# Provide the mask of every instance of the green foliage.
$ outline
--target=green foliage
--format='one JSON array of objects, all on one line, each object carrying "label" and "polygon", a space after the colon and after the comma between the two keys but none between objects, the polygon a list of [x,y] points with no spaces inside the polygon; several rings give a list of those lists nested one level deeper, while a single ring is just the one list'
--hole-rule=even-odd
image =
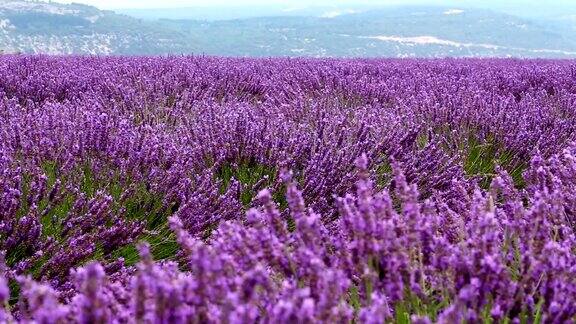
[{"label": "green foliage", "polygon": [[424,133],[419,133],[416,139],[416,146],[421,150],[423,149],[429,144],[430,140],[428,134]]},{"label": "green foliage", "polygon": [[493,306],[493,301],[491,297],[489,301],[484,307],[480,315],[480,317],[482,321],[482,323],[487,324],[491,324],[493,323],[493,319],[491,315],[491,310]]},{"label": "green foliage", "polygon": [[47,185],[50,187],[56,182],[58,175],[58,166],[57,162],[53,161],[47,161],[42,164],[42,168],[44,172],[48,179]]},{"label": "green foliage", "polygon": [[502,251],[503,255],[508,255],[511,253],[513,257],[508,265],[508,270],[511,276],[515,281],[519,281],[521,276],[522,255],[520,249],[516,235],[510,236],[507,232],[504,242],[502,246]]},{"label": "green foliage", "polygon": [[[218,170],[215,177],[222,182],[220,192],[224,193],[230,186],[232,179],[236,179],[242,186],[239,199],[244,206],[249,206],[255,196],[259,190],[273,185],[277,175],[276,169],[260,163],[252,159],[240,160],[240,163],[224,163]],[[273,193],[274,200],[281,205],[286,205],[284,196],[282,192],[278,191]]]},{"label": "green foliage", "polygon": [[[442,310],[450,304],[450,299],[447,293],[433,290],[429,288],[423,280],[421,284],[423,290],[420,295],[412,291],[407,287],[404,291],[402,299],[390,305],[394,311],[394,318],[393,323],[411,323],[411,315],[425,316],[435,322]],[[348,292],[348,302],[353,308],[357,312],[362,306],[371,305],[372,301],[372,294],[376,283],[372,281],[380,277],[381,273],[377,257],[370,257],[368,260],[368,267],[374,272],[374,276],[368,275],[363,278],[361,287],[353,285]]]},{"label": "green foliage", "polygon": [[482,140],[471,134],[464,146],[464,157],[463,166],[467,175],[479,178],[480,186],[485,189],[488,188],[496,172],[496,166],[499,165],[509,173],[517,187],[522,187],[525,185],[522,175],[527,166],[527,162],[523,161],[517,161],[517,153],[508,149],[494,137],[492,136]]},{"label": "green foliage", "polygon": [[382,161],[376,165],[374,169],[374,172],[376,179],[375,183],[377,188],[382,188],[387,187],[392,179],[392,166],[390,162],[388,157],[382,154],[379,160]]},{"label": "green foliage", "polygon": [[10,293],[8,304],[10,304],[6,307],[5,305],[5,309],[12,305],[16,304],[19,299],[21,289],[20,285],[16,280],[12,279],[11,278],[8,282],[8,286]]},{"label": "green foliage", "polygon": [[[167,208],[164,204],[164,197],[152,191],[146,182],[134,182],[129,179],[121,182],[121,175],[117,172],[108,179],[100,180],[95,178],[90,167],[85,167],[82,183],[82,190],[89,196],[100,190],[106,190],[114,199],[112,209],[117,212],[123,210],[125,219],[132,221],[145,222],[146,232],[137,241],[146,241],[150,244],[151,252],[155,259],[167,259],[175,256],[178,248],[174,235],[168,225],[168,218],[178,207],[172,202]],[[136,263],[139,259],[138,252],[134,244],[130,244],[114,251],[109,255],[102,255],[103,258],[113,260],[122,257],[128,265]],[[132,194],[122,200],[122,193],[130,188],[134,190]]]},{"label": "green foliage", "polygon": [[349,290],[348,295],[348,303],[351,305],[355,312],[357,312],[361,307],[362,306],[360,298],[359,291],[357,286],[353,285]]},{"label": "green foliage", "polygon": [[[66,174],[60,174],[58,164],[52,160],[42,163],[42,169],[47,179],[47,192],[53,188],[58,179],[63,184],[70,184],[78,187],[81,193],[85,194],[88,199],[95,197],[97,192],[103,191],[112,197],[111,211],[129,221],[144,222],[146,231],[137,239],[148,241],[151,247],[151,252],[156,259],[167,259],[176,255],[178,248],[174,235],[169,228],[167,219],[178,207],[173,203],[165,207],[163,195],[152,191],[147,183],[131,181],[129,176],[114,172],[109,176],[96,177],[93,171],[92,163],[88,160]],[[63,233],[63,221],[67,217],[78,197],[74,194],[65,190],[62,184],[59,194],[63,194],[63,198],[55,202],[50,201],[47,194],[38,203],[38,213],[41,217],[42,231],[41,235],[44,239],[51,237],[61,243],[65,243],[67,237]],[[93,260],[112,261],[120,257],[124,257],[126,264],[135,264],[139,258],[134,244],[123,246],[106,254],[97,243],[97,251],[85,261]],[[11,266],[32,255],[36,252],[29,246],[20,243],[16,248],[9,250],[6,256],[7,265]],[[30,207],[27,202],[32,179],[28,173],[23,175],[21,206],[17,213],[18,219],[30,211]],[[29,272],[36,278],[43,264],[48,261],[48,257],[44,256],[34,263]],[[121,197],[125,190],[131,190],[132,194],[126,197]],[[114,225],[110,222],[107,226]]]},{"label": "green foliage", "polygon": [[450,299],[442,294],[438,294],[434,292],[427,292],[422,296],[416,294],[408,289],[406,288],[403,299],[395,304],[395,311],[396,321],[401,321],[405,323],[410,323],[410,319],[411,315],[425,316],[429,318],[433,321],[435,321],[444,308],[450,304]]},{"label": "green foliage", "polygon": [[536,311],[534,315],[534,319],[533,322],[534,324],[538,324],[542,323],[542,307],[544,303],[544,299],[542,297],[537,304],[536,307]]},{"label": "green foliage", "polygon": [[30,207],[28,204],[28,200],[30,193],[31,180],[32,180],[30,175],[25,173],[22,177],[22,181],[20,203],[20,207],[16,214],[16,218],[19,219],[27,213],[28,213]]},{"label": "green foliage", "polygon": [[394,322],[398,324],[409,324],[411,323],[409,310],[406,307],[405,303],[401,302],[400,302],[396,304],[394,315],[395,313],[395,320]]}]

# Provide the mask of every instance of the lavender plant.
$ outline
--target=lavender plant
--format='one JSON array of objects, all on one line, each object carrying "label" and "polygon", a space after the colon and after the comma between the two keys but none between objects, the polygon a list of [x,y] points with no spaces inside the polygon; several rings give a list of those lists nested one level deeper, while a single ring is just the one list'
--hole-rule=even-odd
[{"label": "lavender plant", "polygon": [[99,323],[405,322],[424,323],[482,322],[561,323],[576,321],[576,68],[571,61],[471,60],[371,60],[253,59],[198,57],[66,57],[0,56],[0,252],[0,322]]}]

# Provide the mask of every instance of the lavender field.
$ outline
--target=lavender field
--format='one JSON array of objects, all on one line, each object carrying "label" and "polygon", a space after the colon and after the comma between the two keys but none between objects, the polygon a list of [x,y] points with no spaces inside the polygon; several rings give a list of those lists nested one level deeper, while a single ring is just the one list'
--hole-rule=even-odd
[{"label": "lavender field", "polygon": [[3,252],[0,270],[0,322],[51,323],[460,323],[568,323],[576,321],[576,67],[575,61],[471,59],[422,60],[250,59],[199,57],[121,58],[25,56],[0,56],[0,248]]}]

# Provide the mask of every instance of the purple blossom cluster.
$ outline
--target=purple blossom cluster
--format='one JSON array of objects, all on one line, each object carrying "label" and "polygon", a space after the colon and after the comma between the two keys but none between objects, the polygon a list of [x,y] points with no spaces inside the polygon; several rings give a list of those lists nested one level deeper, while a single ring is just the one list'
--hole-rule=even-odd
[{"label": "purple blossom cluster", "polygon": [[0,58],[0,322],[77,323],[307,323],[463,322],[564,323],[576,321],[576,65],[572,61],[464,59],[426,60],[247,59],[200,57],[60,57],[15,55]]}]

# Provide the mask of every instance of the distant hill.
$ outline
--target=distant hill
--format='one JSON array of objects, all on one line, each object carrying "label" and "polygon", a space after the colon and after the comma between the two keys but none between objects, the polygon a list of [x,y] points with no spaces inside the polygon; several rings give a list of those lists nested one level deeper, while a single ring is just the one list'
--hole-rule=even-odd
[{"label": "distant hill", "polygon": [[331,8],[301,11],[296,10],[281,16],[215,20],[181,19],[140,19],[79,4],[66,5],[18,0],[4,0],[0,5],[0,48],[8,52],[67,54],[115,54],[138,55],[173,54],[198,54],[240,56],[260,56],[373,57],[377,56],[398,57],[492,56],[576,58],[576,20],[569,15],[559,20],[552,21],[527,19],[492,11],[463,8],[408,6],[354,10]]},{"label": "distant hill", "polygon": [[103,11],[91,6],[76,4],[65,5],[61,4],[16,0],[0,0],[0,48],[8,52],[15,52],[61,54],[144,54],[174,53],[189,52],[197,50],[187,42],[185,47],[183,42],[173,41],[184,37],[177,32],[154,22],[146,22],[109,11]]}]

